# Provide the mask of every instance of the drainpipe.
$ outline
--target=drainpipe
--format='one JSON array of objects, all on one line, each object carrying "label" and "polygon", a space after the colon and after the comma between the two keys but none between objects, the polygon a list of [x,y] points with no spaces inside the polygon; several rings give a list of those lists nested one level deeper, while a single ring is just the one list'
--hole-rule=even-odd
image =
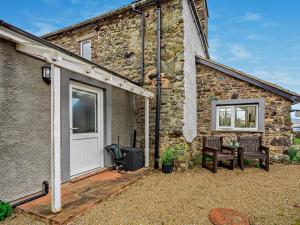
[{"label": "drainpipe", "polygon": [[44,181],[43,184],[44,188],[43,192],[39,194],[26,199],[20,201],[13,204],[12,205],[13,209],[14,208],[21,205],[34,200],[38,198],[42,197],[48,194],[49,192],[49,183],[46,181]]},{"label": "drainpipe", "polygon": [[161,13],[160,0],[156,0],[156,4],[157,8],[156,7],[157,23],[157,50],[156,54],[157,54],[156,58],[157,70],[156,78],[157,82],[156,105],[156,115],[155,134],[155,159],[154,168],[157,169],[159,168],[158,160],[159,158],[159,154],[160,134],[160,115],[161,95]]},{"label": "drainpipe", "polygon": [[145,15],[143,11],[139,10],[137,10],[135,5],[133,3],[132,8],[133,8],[132,11],[140,15],[141,17],[141,76],[140,83],[143,87],[144,83],[144,69],[145,65],[144,61],[145,43]]}]

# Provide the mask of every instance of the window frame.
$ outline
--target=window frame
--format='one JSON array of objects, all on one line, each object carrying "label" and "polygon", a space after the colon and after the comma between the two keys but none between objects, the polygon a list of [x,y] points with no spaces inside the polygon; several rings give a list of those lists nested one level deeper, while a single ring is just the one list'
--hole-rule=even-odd
[{"label": "window frame", "polygon": [[[265,99],[263,98],[250,98],[248,99],[234,99],[216,100],[212,100],[211,103],[211,127],[212,131],[221,132],[265,132]],[[218,106],[230,107],[231,106],[245,106],[248,105],[258,105],[256,113],[256,117],[259,117],[256,121],[256,128],[234,128],[232,127],[234,123],[235,122],[231,122],[232,126],[228,127],[219,127],[219,120],[218,115],[219,117],[218,110]],[[232,116],[235,120],[235,114],[234,117]],[[235,113],[235,109],[234,112]]]},{"label": "window frame", "polygon": [[[80,41],[80,56],[86,59],[91,61],[92,53],[92,43],[91,39],[87,39]],[[90,43],[90,56],[89,58],[85,58],[83,55],[83,45],[87,43]]]},{"label": "window frame", "polygon": [[[216,118],[216,130],[220,131],[223,130],[242,131],[258,131],[259,125],[258,127],[259,115],[259,104],[238,104],[236,105],[218,105],[216,106],[217,108],[215,116]],[[254,128],[248,128],[236,127],[236,108],[241,107],[251,107],[255,106],[256,109],[255,126]],[[223,108],[230,108],[231,110],[231,126],[220,126],[219,123],[220,115],[219,117],[220,109]]]}]

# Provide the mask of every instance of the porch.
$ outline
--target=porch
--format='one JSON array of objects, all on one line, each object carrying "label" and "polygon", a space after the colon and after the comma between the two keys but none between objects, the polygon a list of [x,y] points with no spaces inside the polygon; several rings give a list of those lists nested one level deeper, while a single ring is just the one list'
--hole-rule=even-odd
[{"label": "porch", "polygon": [[[44,181],[48,181],[51,185],[51,192],[47,198],[42,198],[45,202],[44,207],[34,209],[39,212],[50,215],[49,206],[51,201],[51,211],[56,214],[62,209],[61,205],[73,207],[71,202],[81,201],[91,203],[76,194],[72,195],[63,184],[78,176],[114,165],[114,161],[111,155],[105,150],[105,146],[116,144],[120,137],[120,146],[133,146],[134,129],[133,122],[135,102],[135,97],[138,96],[144,100],[141,106],[144,110],[141,115],[142,119],[140,138],[144,140],[142,145],[136,146],[144,150],[144,166],[149,168],[149,104],[150,98],[155,97],[153,93],[145,89],[135,82],[99,65],[23,31],[6,24],[0,31],[0,36],[16,44],[12,45],[15,55],[30,56],[26,58],[35,59],[36,65],[31,69],[37,74],[38,86],[44,87],[33,95],[32,99],[39,99],[42,103],[36,108],[30,108],[27,115],[31,115],[31,111],[41,111],[47,121],[43,124],[33,118],[31,124],[38,124],[29,132],[39,136],[40,130],[47,131],[46,135],[42,135],[46,141],[38,139],[45,148],[37,148],[37,153],[25,159],[24,165],[28,165],[28,168],[22,168],[25,174],[32,177],[27,179],[20,185],[15,185],[14,181],[7,184],[7,187],[17,187],[13,195],[13,191],[7,191],[6,197],[10,201],[32,195],[41,191],[38,187]],[[42,174],[29,172],[30,168],[43,168]],[[123,180],[121,187],[131,182],[131,175],[129,181]],[[91,200],[92,204],[101,201],[102,197],[95,200]],[[26,176],[16,176],[15,180],[21,179]],[[31,149],[31,142],[24,149]],[[105,196],[115,192],[113,188]],[[57,214],[53,217],[69,214]],[[24,67],[24,71],[30,68]],[[92,189],[85,186],[89,191]],[[64,196],[62,201],[61,192]],[[16,160],[23,160],[16,157]],[[70,196],[69,200],[65,196]],[[25,151],[21,154],[25,155]]]},{"label": "porch", "polygon": [[55,214],[51,212],[51,193],[43,197],[20,206],[17,209],[24,212],[29,213],[49,223],[60,224],[66,223],[75,217],[81,216],[90,209],[94,207],[99,203],[113,195],[119,194],[125,187],[142,178],[153,170],[150,168],[141,168],[139,170],[122,174],[116,170],[110,171],[105,171],[97,174],[75,182],[70,182],[62,185],[61,191],[62,205],[62,210],[58,213]]}]

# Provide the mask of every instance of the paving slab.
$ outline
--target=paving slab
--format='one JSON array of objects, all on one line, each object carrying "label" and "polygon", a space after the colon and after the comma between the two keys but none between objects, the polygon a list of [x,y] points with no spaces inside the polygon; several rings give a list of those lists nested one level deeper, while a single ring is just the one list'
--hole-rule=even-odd
[{"label": "paving slab", "polygon": [[150,168],[143,168],[133,172],[121,173],[115,170],[103,172],[72,183],[67,183],[62,185],[62,208],[61,212],[54,214],[51,211],[51,192],[47,195],[43,197],[22,205],[18,207],[18,210],[34,215],[42,220],[51,224],[65,224],[74,218],[79,216],[90,210],[92,208],[98,203],[106,199],[112,195],[120,193],[124,188],[152,171]]}]

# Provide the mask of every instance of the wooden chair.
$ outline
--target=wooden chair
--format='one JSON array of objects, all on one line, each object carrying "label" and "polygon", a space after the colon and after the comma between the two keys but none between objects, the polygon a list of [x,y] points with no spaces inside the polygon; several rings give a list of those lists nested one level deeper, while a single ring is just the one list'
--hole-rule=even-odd
[{"label": "wooden chair", "polygon": [[[233,170],[234,168],[235,148],[233,147],[223,146],[223,137],[204,137],[203,139],[202,160],[202,167],[207,169],[215,173],[217,172],[217,165],[222,166],[230,169]],[[212,158],[213,164],[212,162],[212,167],[207,166],[207,158]],[[230,161],[230,165],[223,164],[223,161]]]},{"label": "wooden chair", "polygon": [[260,166],[266,170],[267,171],[269,171],[269,148],[262,145],[262,137],[255,136],[247,137],[242,137],[242,136],[237,139],[239,143],[240,147],[238,149],[238,162],[239,166],[243,171],[244,167],[244,159],[248,159],[251,160],[255,159],[259,159]]}]

